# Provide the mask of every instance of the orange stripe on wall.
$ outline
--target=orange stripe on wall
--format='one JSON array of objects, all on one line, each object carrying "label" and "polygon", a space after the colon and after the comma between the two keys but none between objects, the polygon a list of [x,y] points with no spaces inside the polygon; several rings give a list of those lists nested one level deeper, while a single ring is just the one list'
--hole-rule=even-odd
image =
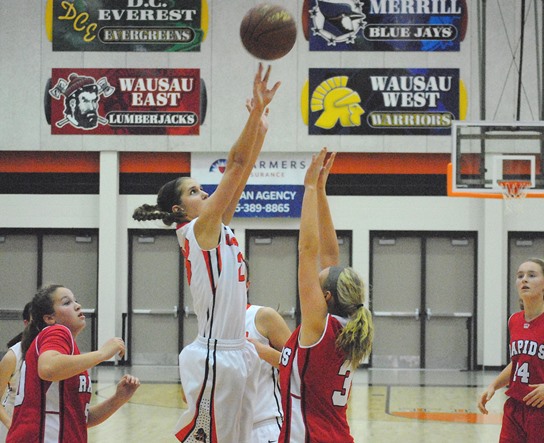
[{"label": "orange stripe on wall", "polygon": [[[335,174],[446,174],[447,165],[452,160],[449,154],[372,153],[338,153],[331,172]],[[43,151],[0,151],[0,172],[23,173],[30,173],[34,172],[49,173],[61,172],[70,173],[98,173],[100,161],[99,152],[75,152],[65,151],[61,152]],[[190,173],[191,154],[187,152],[120,152],[120,173]]]},{"label": "orange stripe on wall", "polygon": [[171,153],[157,152],[153,153],[147,152],[122,152],[120,155],[120,173],[190,173],[190,153],[186,152],[179,152]]},{"label": "orange stripe on wall", "polygon": [[70,152],[65,151],[61,152],[45,151],[0,151],[0,172],[21,173],[99,173],[99,152]]},{"label": "orange stripe on wall", "polygon": [[427,154],[393,153],[338,153],[332,168],[331,173],[336,174],[446,174],[448,164],[451,160],[451,154]]}]

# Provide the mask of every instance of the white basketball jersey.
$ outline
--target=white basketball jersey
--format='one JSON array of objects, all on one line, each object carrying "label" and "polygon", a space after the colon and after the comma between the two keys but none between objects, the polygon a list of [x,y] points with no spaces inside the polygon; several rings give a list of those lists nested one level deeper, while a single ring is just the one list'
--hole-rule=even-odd
[{"label": "white basketball jersey", "polygon": [[247,299],[246,280],[246,269],[242,254],[237,241],[232,231],[229,227],[222,224],[220,242],[216,248],[209,250],[202,250],[198,244],[194,232],[195,219],[189,223],[178,226],[176,231],[179,243],[185,258],[185,264],[188,281],[198,322],[198,334],[203,337],[217,339],[245,339],[245,311]]},{"label": "white basketball jersey", "polygon": [[[281,425],[282,414],[281,411],[281,397],[279,387],[279,383],[278,370],[265,361],[260,359],[259,370],[259,378],[257,392],[257,399],[254,412],[254,422],[257,423],[265,420],[274,419]],[[261,306],[253,305],[249,305],[246,312],[246,334],[248,338],[253,338],[269,347],[269,340],[260,334],[255,323],[255,318],[257,313]]]},{"label": "white basketball jersey", "polygon": [[[4,407],[9,416],[13,416],[14,404],[19,382],[22,358],[21,343],[19,342],[9,348],[15,354],[16,360],[16,368],[9,381],[8,386],[2,399],[2,403],[0,407]],[[8,430],[0,421],[0,442],[5,442]]]}]

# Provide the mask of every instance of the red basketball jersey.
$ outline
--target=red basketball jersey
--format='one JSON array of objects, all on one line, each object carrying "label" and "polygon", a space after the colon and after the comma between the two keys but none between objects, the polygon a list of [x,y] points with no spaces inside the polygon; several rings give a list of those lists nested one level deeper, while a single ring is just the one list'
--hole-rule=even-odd
[{"label": "red basketball jersey", "polygon": [[54,350],[67,355],[76,355],[80,354],[79,350],[69,329],[61,325],[54,325],[43,329],[31,344],[26,354],[21,370],[20,381],[16,399],[12,424],[6,442],[13,443],[55,443],[59,442],[68,443],[76,443],[87,442],[87,417],[92,389],[90,377],[87,371],[62,381],[56,382],[44,381],[38,377],[38,356],[47,350]]},{"label": "red basketball jersey", "polygon": [[510,377],[509,388],[505,394],[519,401],[534,389],[528,385],[544,383],[544,314],[536,318],[529,322],[525,321],[524,310],[513,314],[510,318],[508,324],[510,335],[510,339],[509,350],[512,363],[512,369]]},{"label": "red basketball jersey", "polygon": [[280,365],[280,380],[284,420],[278,442],[284,443],[302,443],[306,442],[317,443],[349,443],[354,441],[351,435],[346,414],[348,400],[351,388],[353,373],[342,352],[337,349],[335,343],[337,336],[345,324],[345,320],[328,314],[326,326],[322,337],[317,343],[309,347],[302,347],[298,341],[300,327],[295,330],[283,348]]}]

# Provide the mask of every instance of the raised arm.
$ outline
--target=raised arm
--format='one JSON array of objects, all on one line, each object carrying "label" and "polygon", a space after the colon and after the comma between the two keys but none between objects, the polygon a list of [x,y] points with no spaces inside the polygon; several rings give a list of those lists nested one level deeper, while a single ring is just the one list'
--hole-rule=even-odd
[{"label": "raised arm", "polygon": [[[207,200],[195,224],[195,234],[200,246],[204,249],[210,249],[217,245],[220,232],[221,222],[230,222],[239,198],[248,178],[255,161],[259,154],[264,138],[262,117],[280,85],[279,81],[269,90],[268,81],[270,73],[270,66],[263,75],[263,66],[259,63],[259,68],[254,80],[252,104],[247,121],[239,137],[232,147],[228,155],[226,169],[216,190]],[[259,139],[261,131],[262,140]]]},{"label": "raised arm", "polygon": [[327,313],[327,305],[321,287],[319,279],[319,242],[318,201],[318,181],[327,151],[324,147],[318,155],[314,155],[306,174],[304,183],[305,189],[302,206],[298,249],[299,259],[298,281],[301,311],[300,344],[307,346],[316,343],[324,330]]},{"label": "raised arm", "polygon": [[317,191],[318,205],[318,215],[320,243],[321,247],[320,252],[320,269],[324,269],[331,266],[337,266],[339,263],[339,249],[337,237],[329,207],[326,191],[326,183],[336,155],[336,153],[332,153],[321,170],[319,175]]}]

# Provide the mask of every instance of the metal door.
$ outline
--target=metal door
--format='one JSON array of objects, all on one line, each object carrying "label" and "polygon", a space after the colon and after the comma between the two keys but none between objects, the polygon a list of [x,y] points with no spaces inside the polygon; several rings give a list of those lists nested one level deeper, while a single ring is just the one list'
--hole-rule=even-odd
[{"label": "metal door", "polygon": [[36,291],[38,283],[37,271],[38,267],[38,236],[31,234],[15,234],[11,232],[0,232],[0,279],[1,283],[0,288],[0,349],[5,350],[5,344],[12,338],[24,329],[22,318],[22,311],[26,303],[31,300]]},{"label": "metal door", "polygon": [[421,348],[420,344],[421,326],[421,240],[417,238],[410,238],[387,236],[374,236],[372,241],[371,264],[371,298],[375,331],[375,335],[371,357],[372,366],[382,368],[419,368],[421,364]]},{"label": "metal door", "polygon": [[475,243],[474,238],[441,238],[432,237],[424,239],[425,251],[425,323],[424,327],[425,345],[425,368],[446,368],[473,369],[474,319],[473,320],[476,281],[475,276]]},{"label": "metal door", "polygon": [[[298,231],[289,231],[247,231],[246,236],[246,248],[250,271],[250,282],[249,299],[251,303],[272,307],[282,314],[291,330],[295,329],[300,321],[300,312],[298,300],[297,276],[298,268]],[[340,264],[347,266],[351,263],[351,232],[339,231],[338,237],[340,252]]]},{"label": "metal door", "polygon": [[131,231],[129,257],[130,265],[129,312],[128,325],[129,323],[130,364],[165,365],[177,365],[181,346],[180,327],[182,320],[178,316],[180,301],[182,269],[182,258],[174,231],[159,230],[147,232]]},{"label": "metal door", "polygon": [[96,342],[97,328],[96,319],[98,272],[98,239],[96,234],[71,234],[44,234],[42,242],[42,284],[57,283],[69,288],[73,293],[77,301],[81,304],[86,316],[86,327],[79,335],[77,339],[78,347],[82,353],[92,351]]},{"label": "metal door", "polygon": [[250,280],[249,301],[254,304],[272,307],[282,315],[291,330],[295,329],[298,322],[297,289],[298,237],[297,231],[274,232],[258,231],[248,231],[245,238],[248,243],[246,256],[248,260]]},{"label": "metal door", "polygon": [[474,361],[475,323],[476,266],[475,235],[471,233],[465,235],[445,233],[398,234],[381,232],[372,234],[371,267],[371,293],[375,331],[375,338],[371,359],[373,367],[392,368],[425,368],[472,369]]}]

